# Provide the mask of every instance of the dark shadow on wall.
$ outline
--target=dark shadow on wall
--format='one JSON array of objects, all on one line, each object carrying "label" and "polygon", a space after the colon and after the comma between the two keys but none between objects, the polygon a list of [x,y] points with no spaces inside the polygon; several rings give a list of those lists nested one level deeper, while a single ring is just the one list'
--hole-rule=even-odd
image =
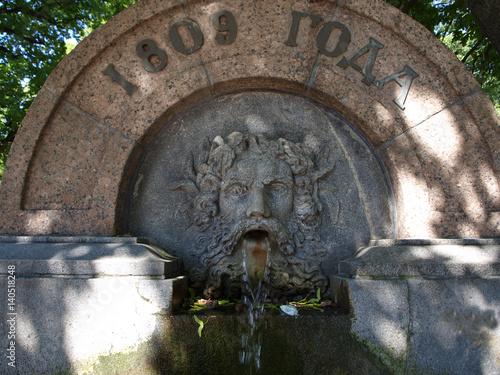
[{"label": "dark shadow on wall", "polygon": [[[103,273],[102,264],[96,267],[90,262],[85,262],[85,271],[82,275],[82,266],[71,261],[87,260],[84,243],[81,249],[75,248],[68,249],[67,244],[55,243],[51,245],[59,249],[54,252],[54,259],[45,264],[45,275],[35,275],[23,276],[21,270],[26,267],[26,261],[21,265],[14,260],[10,263],[16,266],[16,329],[16,368],[9,368],[3,360],[0,369],[1,374],[73,374],[91,371],[98,355],[127,351],[148,339],[154,331],[156,318],[151,313],[150,302],[146,300],[149,295],[160,295],[165,292],[150,282],[150,278],[119,276],[95,276]],[[7,313],[7,304],[2,305],[2,333],[9,329],[5,324]],[[7,291],[7,276],[1,276],[0,283],[3,290]],[[141,292],[140,282],[146,282],[149,289],[147,294]],[[63,258],[70,261],[57,263],[58,254],[64,254]],[[4,345],[8,334],[2,334],[2,350],[6,349]],[[44,267],[43,261],[33,261],[37,268]],[[114,248],[115,253],[122,253],[119,245]],[[64,275],[56,275],[63,267]],[[113,257],[113,250],[105,256]],[[72,252],[80,255],[71,256]]]}]

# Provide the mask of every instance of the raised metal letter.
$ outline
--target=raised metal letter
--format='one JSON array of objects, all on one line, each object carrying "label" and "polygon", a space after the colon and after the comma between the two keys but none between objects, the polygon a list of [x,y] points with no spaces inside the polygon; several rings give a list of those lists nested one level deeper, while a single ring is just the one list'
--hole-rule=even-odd
[{"label": "raised metal letter", "polygon": [[[362,81],[364,83],[369,86],[376,78],[371,72],[379,49],[385,46],[373,38],[369,38],[369,43],[362,48],[353,56],[349,59],[344,57],[336,64],[345,70],[349,66],[351,66],[358,71],[364,75]],[[367,52],[370,51],[366,62],[364,67],[362,68],[354,62],[359,58]]]},{"label": "raised metal letter", "polygon": [[223,10],[213,15],[212,23],[215,29],[219,32],[216,36],[217,43],[224,45],[228,45],[234,42],[236,38],[237,32],[237,26],[233,14],[229,11]]},{"label": "raised metal letter", "polygon": [[[318,34],[316,41],[319,52],[325,55],[330,57],[334,57],[339,56],[345,52],[348,46],[351,41],[351,34],[347,26],[339,22],[332,21],[324,24],[319,33]],[[331,34],[334,28],[338,28],[341,30],[341,34],[338,43],[333,51],[329,51],[326,49],[326,45]]]},{"label": "raised metal letter", "polygon": [[[187,55],[195,52],[200,49],[203,44],[203,35],[199,27],[195,22],[188,20],[184,20],[177,22],[170,28],[169,33],[169,37],[171,41],[173,46],[177,51]],[[186,47],[178,31],[179,27],[183,25],[186,26],[193,40],[193,46],[189,48]]]},{"label": "raised metal letter", "polygon": [[[405,65],[404,69],[385,78],[374,82],[375,86],[379,89],[382,89],[385,84],[393,80],[397,82],[402,88],[398,97],[393,100],[403,111],[405,108],[404,104],[410,88],[412,82],[418,75],[412,68],[407,65]],[[405,74],[406,78],[403,83],[403,81],[399,78]]]},{"label": "raised metal letter", "polygon": [[288,40],[283,43],[286,45],[296,47],[298,42],[296,42],[300,21],[302,17],[311,17],[311,27],[315,27],[321,19],[318,15],[314,15],[296,11],[292,10],[292,17],[293,15],[292,23],[289,35]]},{"label": "raised metal letter", "polygon": [[117,82],[127,93],[130,97],[138,88],[138,87],[129,82],[124,78],[116,71],[114,66],[113,64],[109,64],[103,73],[111,77],[112,81]]}]

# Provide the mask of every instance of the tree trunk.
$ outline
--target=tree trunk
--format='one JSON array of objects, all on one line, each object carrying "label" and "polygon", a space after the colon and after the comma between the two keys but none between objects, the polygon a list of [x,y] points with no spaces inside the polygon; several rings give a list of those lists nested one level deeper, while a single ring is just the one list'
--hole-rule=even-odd
[{"label": "tree trunk", "polygon": [[470,10],[481,28],[498,52],[500,54],[500,0],[466,0]]}]

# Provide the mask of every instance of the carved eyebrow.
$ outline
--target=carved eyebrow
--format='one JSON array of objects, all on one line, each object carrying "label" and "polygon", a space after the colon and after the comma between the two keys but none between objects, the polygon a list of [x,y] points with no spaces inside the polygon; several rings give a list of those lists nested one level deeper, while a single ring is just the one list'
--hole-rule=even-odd
[{"label": "carved eyebrow", "polygon": [[242,180],[238,179],[232,178],[226,181],[223,181],[221,185],[224,186],[229,186],[235,184],[240,184],[245,186],[249,186],[253,183],[252,182],[251,180]]},{"label": "carved eyebrow", "polygon": [[267,185],[270,185],[276,183],[278,183],[286,185],[289,187],[293,186],[293,180],[288,178],[282,177],[284,178],[278,178],[267,181],[265,181],[266,186]]}]

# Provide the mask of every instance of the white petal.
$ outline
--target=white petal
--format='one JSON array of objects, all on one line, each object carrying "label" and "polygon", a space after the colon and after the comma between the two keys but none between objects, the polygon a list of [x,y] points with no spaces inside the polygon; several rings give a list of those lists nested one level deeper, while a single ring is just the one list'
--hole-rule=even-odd
[{"label": "white petal", "polygon": [[284,305],[280,306],[281,311],[288,315],[293,316],[294,316],[298,315],[298,311],[296,307],[289,305]]}]

